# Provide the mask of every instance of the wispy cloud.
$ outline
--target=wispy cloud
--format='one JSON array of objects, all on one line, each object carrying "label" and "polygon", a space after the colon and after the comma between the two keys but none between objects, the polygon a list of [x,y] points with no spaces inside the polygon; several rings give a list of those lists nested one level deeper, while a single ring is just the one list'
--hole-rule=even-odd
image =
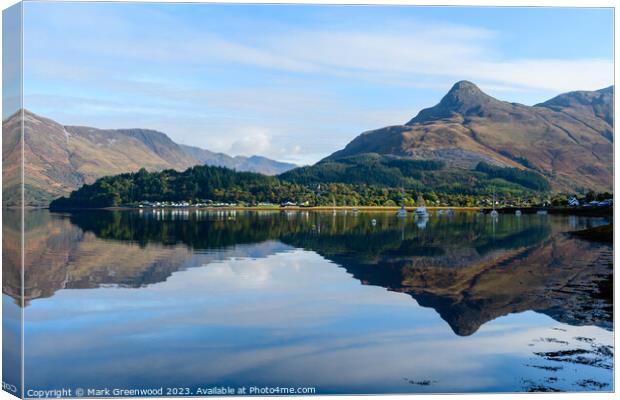
[{"label": "wispy cloud", "polygon": [[[295,162],[312,162],[341,147],[361,131],[409,120],[420,108],[434,104],[455,80],[471,79],[493,95],[521,102],[537,102],[560,92],[579,89],[597,89],[613,83],[613,59],[571,56],[539,58],[513,55],[503,47],[503,32],[471,25],[393,17],[388,23],[372,23],[373,19],[344,21],[327,18],[300,24],[277,18],[231,18],[228,24],[196,23],[183,14],[146,7],[74,7],[68,12],[37,13],[35,8],[26,14],[27,31],[25,36],[26,82],[26,106],[68,120],[60,122],[103,123],[108,127],[144,124],[171,134],[175,139],[220,151],[244,153],[253,148],[270,157],[295,157]],[[290,151],[301,145],[302,160]]]},{"label": "wispy cloud", "polygon": [[[183,20],[167,17],[163,20],[168,25],[135,26],[123,21],[123,15],[119,13],[105,17],[97,16],[98,21],[104,18],[106,31],[89,31],[63,44],[65,49],[129,62],[171,63],[185,69],[193,67],[231,64],[264,69],[301,73],[323,74],[397,85],[415,86],[416,80],[424,81],[434,77],[454,80],[464,77],[492,85],[563,91],[577,89],[595,89],[610,84],[613,79],[613,59],[582,58],[514,59],[500,54],[496,38],[501,33],[475,27],[396,21],[391,26],[367,27],[360,29],[301,29],[290,26],[288,30],[275,33],[268,29],[256,32],[249,36],[230,38],[202,29],[186,27]],[[34,72],[76,76],[84,76],[85,68],[79,65],[65,64],[59,59],[43,59],[30,62]],[[59,45],[42,28],[32,27],[33,32],[26,37],[36,38],[35,48]],[[84,29],[84,21],[78,19],[77,25],[68,31]]]}]

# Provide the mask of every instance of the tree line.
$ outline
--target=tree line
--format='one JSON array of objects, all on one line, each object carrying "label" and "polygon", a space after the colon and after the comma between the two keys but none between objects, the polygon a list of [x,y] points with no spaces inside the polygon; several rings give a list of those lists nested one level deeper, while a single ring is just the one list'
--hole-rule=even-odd
[{"label": "tree line", "polygon": [[509,168],[501,168],[481,163],[474,171],[456,170],[446,170],[443,163],[436,161],[424,161],[382,157],[370,155],[346,160],[321,162],[312,167],[298,168],[275,177],[249,172],[240,172],[223,167],[211,166],[195,166],[181,172],[170,169],[158,172],[152,172],[142,169],[137,172],[104,177],[73,192],[68,196],[53,201],[50,205],[51,209],[74,208],[98,208],[134,205],[140,202],[188,202],[192,204],[208,201],[250,205],[261,203],[279,204],[287,202],[312,206],[390,206],[404,204],[410,206],[416,205],[420,197],[433,205],[472,206],[489,206],[489,199],[494,191],[502,201],[518,206],[544,201],[549,186],[542,176]]}]

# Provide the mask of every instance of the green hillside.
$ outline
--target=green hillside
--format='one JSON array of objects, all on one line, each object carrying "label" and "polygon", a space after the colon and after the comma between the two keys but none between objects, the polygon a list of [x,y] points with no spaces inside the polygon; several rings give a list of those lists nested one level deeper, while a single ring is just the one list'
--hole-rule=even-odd
[{"label": "green hillside", "polygon": [[382,187],[401,187],[414,189],[421,192],[433,191],[450,194],[468,194],[475,195],[488,193],[494,188],[499,191],[516,193],[530,190],[537,191],[549,191],[550,186],[546,179],[538,173],[514,168],[503,168],[480,162],[474,170],[467,170],[455,168],[448,168],[444,162],[436,160],[418,160],[402,157],[367,153],[335,159],[326,159],[312,166],[297,168],[284,173],[279,176],[282,180],[307,185],[326,183],[365,184]]},{"label": "green hillside", "polygon": [[336,160],[323,161],[311,167],[298,168],[275,177],[249,172],[238,172],[224,167],[196,166],[180,172],[171,169],[158,172],[149,172],[143,169],[137,172],[104,177],[71,193],[69,197],[64,197],[51,202],[50,209],[114,207],[135,204],[144,201],[155,202],[159,201],[199,203],[207,201],[242,204],[273,203],[292,202],[311,206],[324,205],[356,205],[360,206],[395,205],[403,201],[402,188],[405,192],[404,203],[412,206],[420,195],[428,201],[465,206],[477,206],[494,191],[505,198],[523,198],[540,194],[550,188],[542,176],[512,168],[502,168],[480,164],[475,171],[445,169],[443,163],[435,161],[418,161],[395,157],[367,154]]}]

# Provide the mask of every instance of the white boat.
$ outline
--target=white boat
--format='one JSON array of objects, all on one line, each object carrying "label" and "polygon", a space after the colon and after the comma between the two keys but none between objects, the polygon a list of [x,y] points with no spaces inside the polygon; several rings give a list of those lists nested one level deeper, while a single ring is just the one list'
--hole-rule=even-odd
[{"label": "white boat", "polygon": [[537,213],[539,215],[546,215],[548,214],[547,210],[538,210]]},{"label": "white boat", "polygon": [[425,206],[424,200],[420,194],[417,201],[418,207],[415,209],[414,214],[417,217],[428,217],[429,215]]},{"label": "white boat", "polygon": [[444,214],[444,210],[443,209],[439,209],[437,212],[437,215],[440,216]]},{"label": "white boat", "polygon": [[521,216],[522,214],[521,210],[516,210],[515,212],[515,216]]},{"label": "white boat", "polygon": [[416,217],[428,217],[429,215],[427,211],[425,206],[420,206],[415,209],[414,213]]},{"label": "white boat", "polygon": [[490,214],[491,216],[491,217],[495,218],[498,217],[498,213],[496,209],[495,210],[496,201],[495,196],[495,192],[494,190],[493,197],[493,202],[492,206],[493,208]]},{"label": "white boat", "polygon": [[372,225],[375,226],[376,226],[377,222],[376,219],[372,219],[371,222]]}]

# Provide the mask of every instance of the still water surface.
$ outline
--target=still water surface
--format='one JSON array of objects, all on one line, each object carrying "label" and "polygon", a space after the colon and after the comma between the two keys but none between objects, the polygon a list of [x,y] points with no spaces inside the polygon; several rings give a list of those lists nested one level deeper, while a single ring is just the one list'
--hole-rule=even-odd
[{"label": "still water surface", "polygon": [[[53,214],[46,211],[26,212],[25,307],[25,389],[186,387],[255,386],[315,387],[318,393],[366,393],[581,390],[613,390],[612,265],[612,246],[572,238],[567,232],[606,223],[603,219],[559,216],[501,215],[497,221],[472,213],[401,220],[391,213],[244,212],[164,211],[136,211]],[[5,212],[3,304],[5,313],[18,319],[19,273],[16,216]],[[7,323],[3,345],[9,357],[17,357]]]}]

